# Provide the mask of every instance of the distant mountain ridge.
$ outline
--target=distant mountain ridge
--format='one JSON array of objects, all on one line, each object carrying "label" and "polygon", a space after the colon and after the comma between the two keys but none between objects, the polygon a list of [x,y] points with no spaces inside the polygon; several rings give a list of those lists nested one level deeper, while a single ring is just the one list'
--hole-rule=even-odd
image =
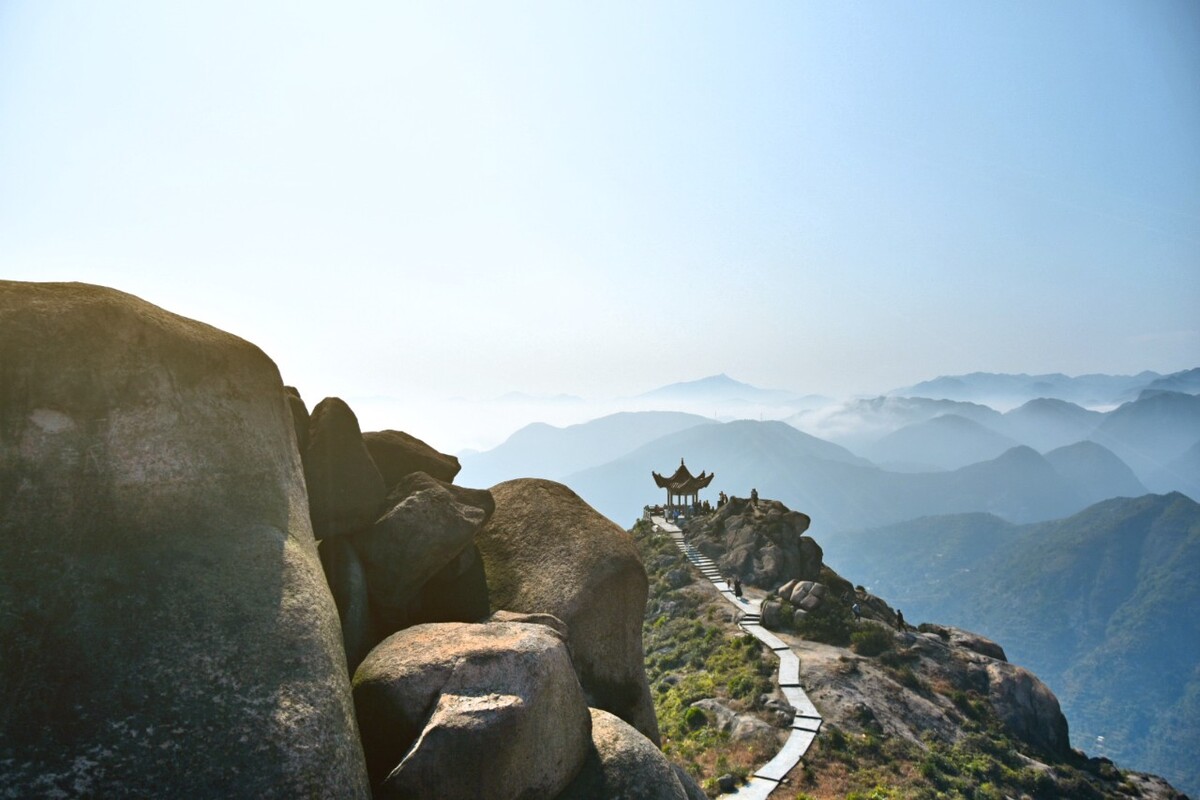
[{"label": "distant mountain ridge", "polygon": [[689,399],[695,397],[718,397],[728,400],[743,400],[753,402],[788,400],[796,396],[792,393],[782,390],[764,389],[735,380],[724,373],[691,381],[674,383],[649,391],[638,396],[643,399]]},{"label": "distant mountain ridge", "polygon": [[631,407],[641,410],[668,410],[698,413],[725,421],[741,418],[760,418],[765,414],[772,418],[782,417],[800,410],[819,407],[832,402],[830,398],[817,395],[803,395],[788,390],[762,388],[738,381],[722,373],[696,380],[669,384],[627,399]]},{"label": "distant mountain ridge", "polygon": [[673,468],[682,455],[694,471],[706,470],[717,474],[711,489],[746,497],[752,488],[812,515],[816,530],[834,531],[886,524],[925,515],[975,511],[995,512],[1012,521],[1025,522],[1060,517],[1085,507],[1095,495],[1075,478],[1062,475],[1044,456],[1025,446],[1010,449],[997,458],[951,471],[913,474],[886,471],[840,446],[803,433],[780,421],[742,421],[692,427],[654,440],[610,462],[568,475],[564,480],[597,509],[619,523],[639,516],[643,504],[662,501],[650,479],[650,472]]},{"label": "distant mountain ridge", "polygon": [[1200,486],[1200,459],[1186,455],[1200,440],[1200,396],[1162,389],[1141,391],[1137,398],[1107,412],[1092,411],[1065,400],[1038,398],[1002,414],[984,405],[960,401],[889,397],[853,401],[832,409],[789,416],[789,424],[842,445],[886,467],[906,471],[955,468],[994,457],[1007,445],[1024,444],[1044,453],[1088,439],[1102,445],[1126,463],[1142,486],[1158,492],[1181,491],[1195,497]]},{"label": "distant mountain ridge", "polygon": [[[732,420],[740,425],[730,430],[684,433],[700,425],[719,425],[710,417],[674,411],[624,412],[561,428],[538,423],[524,427],[492,451],[462,454],[464,480],[483,487],[521,476],[580,482],[579,490],[604,513],[622,522],[658,497],[652,486],[641,486],[644,472],[673,468],[682,456],[696,469],[718,472],[716,485],[733,494],[756,488],[790,504],[818,510],[818,522],[834,530],[886,524],[921,515],[979,511],[996,513],[1013,522],[1029,522],[1066,515],[1108,496],[1137,496],[1147,491],[1200,493],[1200,396],[1162,390],[1145,390],[1137,398],[1103,414],[1054,398],[1037,398],[1002,414],[976,402],[880,396],[789,416],[786,425],[777,421]],[[727,397],[748,393],[756,397],[781,395],[775,390],[759,390],[723,375],[657,390],[659,397],[701,396],[715,387]]]},{"label": "distant mountain ridge", "polygon": [[542,423],[533,423],[516,432],[498,447],[483,453],[463,454],[461,480],[465,485],[490,486],[512,478],[535,477],[559,480],[574,472],[618,457],[662,435],[698,425],[717,424],[712,420],[698,415],[665,411],[621,412],[580,424],[560,428]]},{"label": "distant mountain ridge", "polygon": [[1012,407],[1039,398],[1051,398],[1069,401],[1087,407],[1109,407],[1135,399],[1143,389],[1154,388],[1195,387],[1189,391],[1200,391],[1200,376],[1192,375],[1198,370],[1187,370],[1164,376],[1154,371],[1144,371],[1135,375],[1092,374],[1071,376],[1060,373],[1034,375],[978,372],[962,375],[942,376],[907,387],[892,390],[889,395],[913,396],[984,403],[994,407]]},{"label": "distant mountain ridge", "polygon": [[826,560],[836,568],[869,579],[871,590],[888,595],[912,620],[934,619],[965,627],[1004,642],[1011,660],[1029,667],[1055,689],[1072,724],[1072,738],[1090,747],[1101,735],[1110,754],[1138,768],[1159,772],[1185,791],[1200,791],[1200,770],[1193,756],[1200,748],[1200,619],[1200,505],[1180,493],[1105,500],[1067,518],[1028,525],[1012,525],[992,515],[977,514],[930,517],[823,539]]},{"label": "distant mountain ridge", "polygon": [[946,413],[922,422],[914,423],[888,434],[864,449],[865,455],[881,466],[887,467],[891,462],[923,463],[913,459],[920,458],[933,469],[953,469],[995,458],[1020,443],[980,423],[956,414]]}]

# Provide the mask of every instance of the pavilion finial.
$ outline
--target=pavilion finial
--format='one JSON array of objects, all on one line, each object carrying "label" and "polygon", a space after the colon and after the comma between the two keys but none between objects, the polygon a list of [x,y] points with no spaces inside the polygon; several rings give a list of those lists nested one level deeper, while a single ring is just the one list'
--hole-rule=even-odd
[{"label": "pavilion finial", "polygon": [[684,459],[685,458],[681,457],[681,466],[684,466]]}]

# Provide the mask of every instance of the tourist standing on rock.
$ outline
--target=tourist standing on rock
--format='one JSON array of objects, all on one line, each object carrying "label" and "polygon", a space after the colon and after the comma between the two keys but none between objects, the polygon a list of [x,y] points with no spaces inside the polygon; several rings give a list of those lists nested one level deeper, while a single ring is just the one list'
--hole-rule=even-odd
[{"label": "tourist standing on rock", "polygon": [[896,626],[897,630],[901,631],[905,631],[905,624],[903,615],[901,611],[897,608],[896,615]]},{"label": "tourist standing on rock", "polygon": [[752,488],[750,497],[752,505],[757,505],[758,501],[758,494],[756,488]]},{"label": "tourist standing on rock", "polygon": [[861,608],[859,603],[855,602],[852,607],[852,611],[856,620],[857,621],[861,619]]}]

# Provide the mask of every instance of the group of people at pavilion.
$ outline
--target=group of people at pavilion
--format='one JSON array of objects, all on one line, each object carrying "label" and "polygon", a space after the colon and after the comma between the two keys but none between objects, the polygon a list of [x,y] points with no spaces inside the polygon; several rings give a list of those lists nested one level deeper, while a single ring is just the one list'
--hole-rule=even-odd
[{"label": "group of people at pavilion", "polygon": [[[686,466],[682,457],[680,465],[670,477],[652,471],[652,475],[658,487],[667,491],[667,501],[665,505],[655,508],[663,513],[665,517],[674,520],[682,516],[688,516],[711,512],[714,508],[707,499],[702,501],[698,498],[700,490],[709,487],[716,473],[701,472],[698,476],[691,473]],[[717,510],[729,502],[730,497],[722,490],[718,495]],[[751,490],[750,500],[753,505],[758,504],[758,493],[756,488]]]}]

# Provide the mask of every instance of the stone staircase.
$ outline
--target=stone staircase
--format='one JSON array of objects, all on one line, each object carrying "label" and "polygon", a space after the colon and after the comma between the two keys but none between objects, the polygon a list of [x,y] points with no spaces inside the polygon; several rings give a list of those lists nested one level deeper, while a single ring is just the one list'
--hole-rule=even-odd
[{"label": "stone staircase", "polygon": [[678,527],[659,516],[652,516],[650,520],[657,530],[666,532],[692,565],[731,603],[741,612],[738,618],[739,626],[769,647],[779,659],[779,687],[795,713],[791,732],[783,747],[772,760],[757,770],[747,784],[721,797],[745,800],[763,800],[775,790],[808,750],[820,729],[822,718],[801,687],[799,681],[799,658],[788,645],[762,626],[760,602],[746,597],[736,598],[731,586],[713,561],[687,542],[683,533]]}]

